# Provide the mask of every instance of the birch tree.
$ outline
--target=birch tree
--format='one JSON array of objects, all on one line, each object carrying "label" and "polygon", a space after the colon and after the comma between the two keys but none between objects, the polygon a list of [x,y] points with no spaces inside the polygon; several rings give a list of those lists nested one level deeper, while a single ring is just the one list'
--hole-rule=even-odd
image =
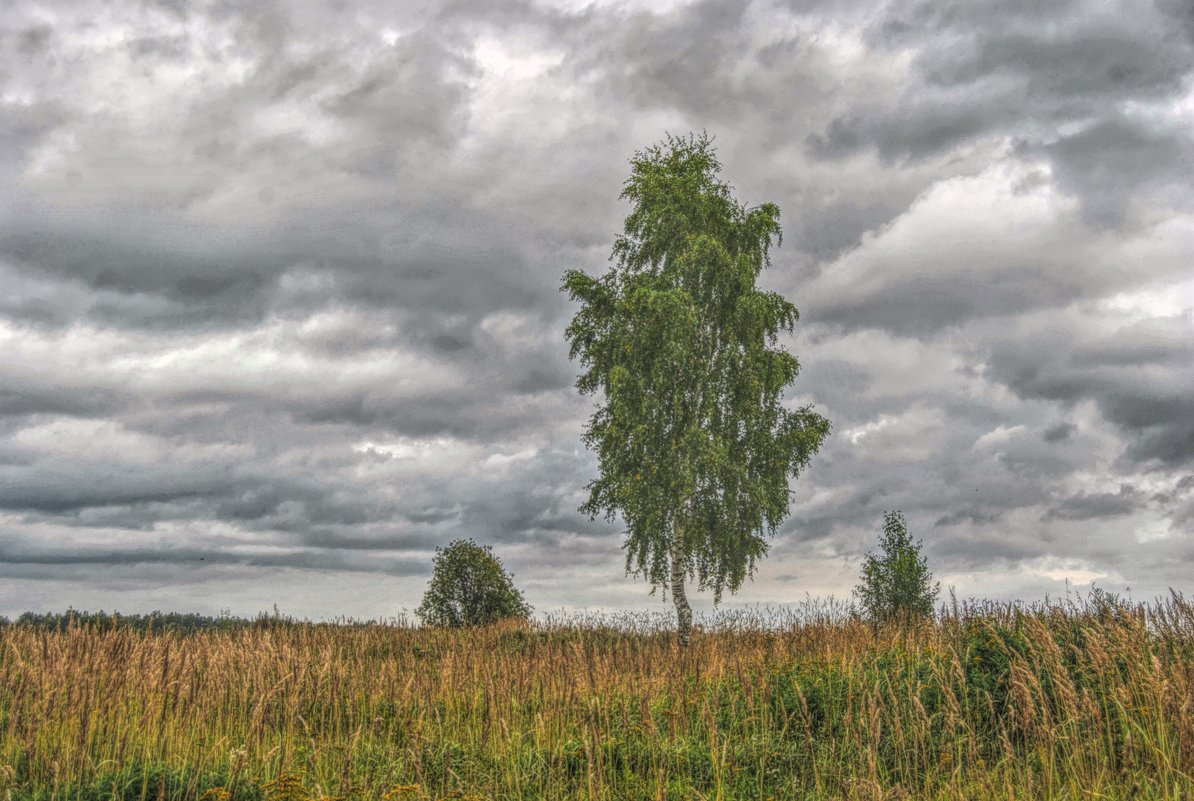
[{"label": "birch tree", "polygon": [[721,167],[709,136],[671,137],[636,154],[621,196],[633,206],[614,244],[610,269],[599,278],[574,269],[565,274],[562,289],[581,306],[565,332],[571,355],[583,368],[576,388],[600,400],[585,429],[584,441],[599,457],[599,476],[588,485],[589,498],[580,511],[611,520],[620,513],[625,524],[626,571],[670,592],[677,614],[679,643],[688,645],[693,619],[684,582],[693,580],[719,603],[725,590],[736,591],[768,550],[768,541],[789,511],[789,479],[800,475],[829,432],[830,423],[810,407],[788,408],[781,397],[799,373],[799,361],[777,341],[798,321],[797,308],[778,293],[759,290],[755,284],[781,237],[778,206],[768,203],[749,208],[735,200],[730,186],[718,177]]}]

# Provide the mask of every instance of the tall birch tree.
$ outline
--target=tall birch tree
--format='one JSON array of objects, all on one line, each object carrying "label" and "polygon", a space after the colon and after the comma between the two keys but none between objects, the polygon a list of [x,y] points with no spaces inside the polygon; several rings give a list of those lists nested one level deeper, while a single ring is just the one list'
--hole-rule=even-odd
[{"label": "tall birch tree", "polygon": [[576,388],[601,399],[584,432],[584,442],[599,455],[599,476],[588,485],[589,498],[580,511],[612,520],[619,512],[625,522],[626,571],[672,593],[681,646],[690,641],[692,616],[684,581],[693,580],[719,602],[725,590],[735,592],[752,572],[789,508],[789,479],[799,475],[830,431],[830,422],[809,407],[789,408],[780,401],[800,370],[796,357],[777,343],[781,334],[791,332],[799,316],[796,307],[780,295],[755,287],[761,271],[770,265],[770,248],[782,241],[778,207],[770,202],[750,208],[738,202],[724,181],[711,139],[706,134],[672,137],[636,153],[621,196],[633,206],[614,244],[609,271],[597,278],[575,269],[565,273],[562,289],[581,306],[565,332],[571,355],[583,368]]}]

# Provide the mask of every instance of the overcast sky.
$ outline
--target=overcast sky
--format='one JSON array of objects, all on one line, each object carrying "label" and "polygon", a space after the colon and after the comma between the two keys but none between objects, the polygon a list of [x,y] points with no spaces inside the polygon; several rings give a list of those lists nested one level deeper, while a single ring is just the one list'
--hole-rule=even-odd
[{"label": "overcast sky", "polygon": [[602,272],[629,207],[617,199],[632,154],[669,133],[708,130],[741,201],[778,203],[786,237],[765,280],[803,312],[790,346],[804,366],[787,400],[815,404],[835,430],[794,488],[792,512],[757,576],[727,603],[784,603],[849,592],[888,509],[903,509],[938,578],[964,596],[1041,598],[1096,584],[1141,600],[1194,584],[1194,6],[1186,0],[673,3],[458,2],[2,2],[0,20],[0,613],[73,608],[253,613],[272,607],[310,618],[390,616],[419,603],[435,547],[461,536],[492,544],[537,610],[663,608],[645,584],[624,576],[620,526],[577,513],[597,463],[579,439],[594,400],[577,395],[562,330],[575,309],[558,290],[565,268]]}]

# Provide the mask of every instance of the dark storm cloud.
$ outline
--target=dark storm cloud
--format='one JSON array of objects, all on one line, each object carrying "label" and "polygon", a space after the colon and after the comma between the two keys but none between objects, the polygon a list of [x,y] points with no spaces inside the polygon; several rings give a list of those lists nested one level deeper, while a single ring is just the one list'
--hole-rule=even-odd
[{"label": "dark storm cloud", "polygon": [[135,547],[114,549],[74,548],[68,551],[48,551],[34,547],[26,549],[7,545],[0,546],[0,575],[20,576],[22,569],[62,566],[114,566],[151,567],[155,565],[175,565],[194,568],[233,565],[262,568],[288,568],[382,572],[397,576],[418,575],[424,572],[424,559],[399,559],[390,554],[371,553],[363,559],[353,552],[338,545],[330,550],[308,550],[288,552],[211,550],[165,545],[154,548]]},{"label": "dark storm cloud", "polygon": [[1103,121],[1077,134],[1044,146],[1040,149],[1052,161],[1060,186],[1083,197],[1086,214],[1096,223],[1116,224],[1123,218],[1127,206],[1134,195],[1147,189],[1159,189],[1175,185],[1181,188],[1186,182],[1184,177],[1194,173],[1194,141],[1188,131],[1153,130],[1119,119]]},{"label": "dark storm cloud", "polygon": [[[76,143],[70,161],[56,170],[63,181],[35,181],[36,192],[0,209],[0,256],[28,271],[84,283],[95,290],[162,298],[165,303],[123,320],[99,305],[85,310],[107,324],[208,325],[229,319],[260,319],[278,299],[277,285],[287,274],[315,265],[336,275],[341,290],[356,301],[395,305],[478,308],[486,300],[519,302],[506,287],[523,274],[518,255],[493,235],[472,243],[461,231],[481,233],[494,222],[470,213],[422,169],[444,158],[467,127],[469,54],[426,29],[388,44],[375,40],[376,31],[349,29],[339,47],[289,48],[289,36],[308,38],[316,33],[278,9],[231,25],[248,68],[243,80],[221,80],[215,42],[196,31],[172,38],[170,52],[142,45],[162,37],[136,37],[130,45],[140,58],[176,61],[181,54],[209,69],[218,79],[162,98],[144,130],[126,116],[90,108],[56,87],[42,87],[59,115],[39,126],[25,104],[18,104],[14,136],[26,149],[53,132],[68,133]],[[38,67],[69,81],[110,56],[101,51],[66,59],[44,50],[19,68],[32,84]],[[460,288],[453,293],[419,278],[421,274]],[[336,142],[321,143],[315,130],[333,129]],[[496,259],[511,262],[495,272],[478,269]],[[394,276],[409,276],[400,294],[394,292]],[[524,285],[512,293],[523,298],[536,294]],[[161,73],[151,64],[148,78]]]},{"label": "dark storm cloud", "polygon": [[38,387],[23,388],[14,384],[0,387],[0,418],[39,415],[95,416],[113,412],[121,407],[120,400],[111,393],[89,393],[85,395],[72,395]]},{"label": "dark storm cloud", "polygon": [[1084,520],[1125,516],[1140,508],[1144,502],[1142,494],[1132,486],[1125,484],[1115,493],[1079,494],[1066,499],[1046,513],[1045,519]]},{"label": "dark storm cloud", "polygon": [[1043,439],[1047,442],[1057,442],[1067,440],[1075,431],[1077,426],[1068,422],[1062,421],[1050,427],[1043,433]]},{"label": "dark storm cloud", "polygon": [[996,523],[1002,518],[1002,513],[982,510],[972,508],[958,511],[941,517],[936,520],[934,525],[939,527],[944,526],[952,526],[967,523],[983,526]]},{"label": "dark storm cloud", "polygon": [[1070,574],[1161,588],[1188,574],[1194,444],[1189,264],[1194,256],[1193,14],[1187,2],[727,3],[558,7],[527,1],[419,6],[362,1],[346,4],[120,3],[14,7],[0,22],[0,574],[0,613],[25,605],[210,608],[214,592],[252,613],[280,598],[313,616],[385,614],[415,604],[430,553],[455,536],[495,543],[538,609],[645,603],[644,588],[623,578],[618,525],[578,514],[597,461],[579,442],[592,400],[577,396],[562,334],[572,309],[557,289],[564,268],[602,271],[627,208],[616,200],[632,153],[669,133],[709,130],[741,200],[781,206],[786,239],[763,283],[791,297],[804,314],[792,346],[805,368],[788,402],[813,403],[835,423],[833,436],[794,487],[793,508],[747,601],[846,592],[888,509],[903,509],[939,573],[976,593],[1051,592]]},{"label": "dark storm cloud", "polygon": [[681,11],[658,15],[647,12],[639,12],[623,22],[621,33],[597,52],[612,67],[610,78],[635,104],[646,107],[674,106],[715,117],[733,113],[736,105],[750,103],[749,93],[742,84],[732,85],[732,74],[743,58],[742,23],[748,7],[743,4],[726,4],[706,0],[686,7]]},{"label": "dark storm cloud", "polygon": [[1173,24],[1165,4],[1110,3],[1097,10],[1084,3],[1023,4],[958,2],[921,4],[906,17],[889,20],[887,29],[895,43],[910,43],[927,31],[953,41],[922,49],[915,66],[927,83],[940,86],[967,86],[990,76],[1010,76],[1024,85],[1028,97],[1071,98],[1071,102],[1123,97],[1138,99],[1167,94],[1181,88],[1191,66],[1190,41]]},{"label": "dark storm cloud", "polygon": [[1019,166],[941,182],[922,196],[903,216],[881,229],[862,246],[826,266],[813,281],[804,285],[808,320],[846,330],[873,327],[904,335],[937,336],[945,329],[960,329],[977,320],[993,319],[1107,297],[1151,284],[1171,284],[1185,278],[1191,246],[1189,228],[1173,220],[1119,237],[1088,227],[1084,214],[1067,203],[1043,176],[1029,168]]},{"label": "dark storm cloud", "polygon": [[817,158],[838,159],[873,150],[886,162],[926,159],[972,143],[1011,139],[1024,151],[1045,155],[1058,170],[1061,186],[1081,197],[1092,220],[1102,224],[1118,222],[1132,194],[1147,184],[1173,182],[1191,160],[1189,127],[1178,123],[1175,131],[1146,115],[1125,116],[1125,108],[1181,97],[1190,88],[1194,44],[1189,35],[1189,9],[1180,3],[1111,3],[1096,9],[1088,3],[937,2],[894,7],[868,30],[868,39],[876,49],[913,48],[909,85],[883,102],[859,106],[831,119],[822,131],[807,136],[808,151]]},{"label": "dark storm cloud", "polygon": [[64,524],[109,525],[112,516],[101,511],[114,508],[118,513],[140,518],[143,526],[181,516],[197,516],[249,525],[277,523],[280,516],[289,530],[301,530],[328,524],[353,527],[384,515],[368,497],[345,497],[348,493],[294,476],[258,476],[238,470],[231,464],[200,466],[177,466],[166,472],[158,466],[132,467],[116,458],[109,464],[70,465],[59,462],[46,464],[21,459],[18,470],[0,468],[6,479],[0,492],[0,509],[62,516]]},{"label": "dark storm cloud", "polygon": [[[123,295],[150,294],[169,302],[144,323],[186,322],[189,317],[200,324],[220,322],[248,302],[261,304],[258,294],[268,278],[252,268],[266,272],[279,269],[276,263],[264,265],[251,244],[232,237],[209,238],[193,226],[164,223],[149,213],[122,220],[116,214],[86,230],[64,231],[59,227],[38,229],[32,221],[27,229],[11,220],[0,240],[0,253],[24,269],[80,282],[94,289]],[[69,324],[73,319],[65,316],[55,321],[60,325]],[[137,324],[136,318],[126,321],[118,317],[114,322]],[[105,316],[102,307],[93,309],[101,319]]]},{"label": "dark storm cloud", "polygon": [[1040,325],[1029,326],[1015,342],[1004,342],[992,352],[991,366],[1008,387],[1023,397],[1047,399],[1071,406],[1087,399],[1095,403],[1106,418],[1130,434],[1123,456],[1134,464],[1180,467],[1194,461],[1194,374],[1187,368],[1194,363],[1194,346],[1190,313],[1177,317],[1158,318],[1118,329],[1096,339],[1088,339],[1078,333],[1081,320],[1064,332],[1048,326],[1049,348],[1034,347],[1042,334]]}]

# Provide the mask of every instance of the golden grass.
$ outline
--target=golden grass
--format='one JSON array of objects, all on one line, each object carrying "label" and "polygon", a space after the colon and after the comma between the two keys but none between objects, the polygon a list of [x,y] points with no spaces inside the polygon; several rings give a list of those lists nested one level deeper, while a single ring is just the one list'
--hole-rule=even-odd
[{"label": "golden grass", "polygon": [[475,631],[422,630],[400,626],[261,625],[193,634],[143,634],[122,628],[76,627],[60,633],[13,625],[0,629],[0,799],[166,798],[292,801],[309,798],[420,799],[812,799],[1194,799],[1194,610],[1177,597],[1151,607],[954,611],[934,625],[881,631],[847,620],[724,619],[681,653],[669,634],[627,620],[617,625],[502,625]]}]

